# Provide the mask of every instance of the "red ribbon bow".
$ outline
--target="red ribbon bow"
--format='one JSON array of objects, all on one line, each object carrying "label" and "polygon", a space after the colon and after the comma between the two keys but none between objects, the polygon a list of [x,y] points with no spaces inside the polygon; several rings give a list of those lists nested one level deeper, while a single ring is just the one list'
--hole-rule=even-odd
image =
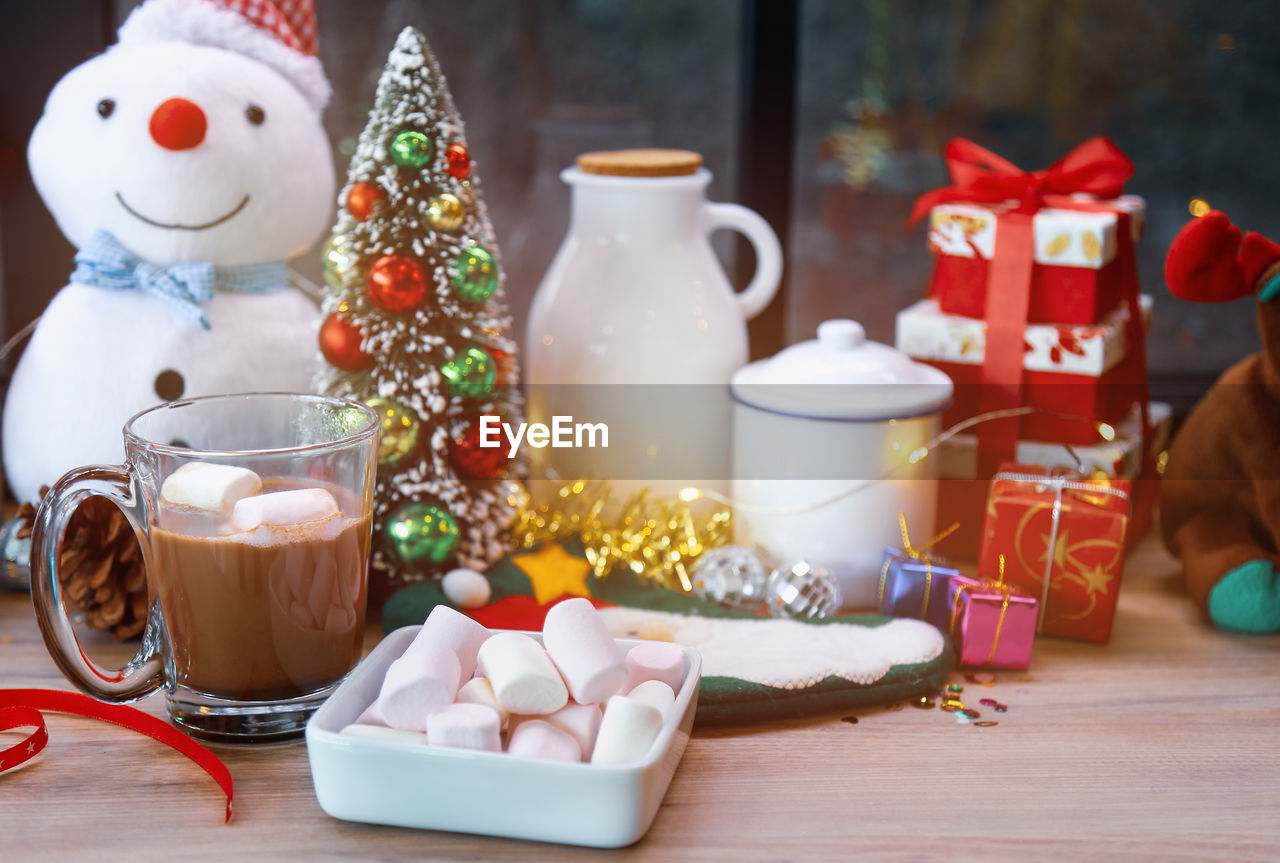
[{"label": "red ribbon bow", "polygon": [[1084,192],[1106,200],[1123,194],[1125,184],[1132,176],[1135,166],[1108,137],[1097,136],[1081,144],[1044,170],[1027,172],[998,155],[966,139],[956,137],[947,144],[944,153],[952,184],[926,193],[917,198],[907,225],[913,225],[936,205],[953,201],[995,203],[1017,201],[1014,212],[1031,213],[1045,205],[1053,203],[1053,198]]}]

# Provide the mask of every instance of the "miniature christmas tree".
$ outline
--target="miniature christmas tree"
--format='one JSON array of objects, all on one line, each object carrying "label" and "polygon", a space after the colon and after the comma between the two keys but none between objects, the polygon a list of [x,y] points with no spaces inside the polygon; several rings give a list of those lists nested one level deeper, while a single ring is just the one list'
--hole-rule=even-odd
[{"label": "miniature christmas tree", "polygon": [[362,400],[383,415],[375,505],[372,569],[391,584],[418,579],[458,565],[482,568],[508,551],[514,503],[516,462],[508,460],[506,447],[479,448],[479,416],[495,414],[511,424],[523,421],[509,316],[503,303],[503,278],[494,237],[459,118],[446,82],[421,32],[409,27],[400,33],[377,87],[375,103],[351,162],[334,233],[323,253],[327,290],[319,346],[329,365],[320,384],[323,392]]}]

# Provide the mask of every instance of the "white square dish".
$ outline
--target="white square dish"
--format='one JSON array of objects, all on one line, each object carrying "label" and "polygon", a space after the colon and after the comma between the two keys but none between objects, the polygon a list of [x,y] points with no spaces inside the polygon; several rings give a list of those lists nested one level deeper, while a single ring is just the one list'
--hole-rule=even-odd
[{"label": "white square dish", "polygon": [[[375,700],[388,666],[397,659],[421,628],[415,625],[393,631],[357,667],[307,723],[306,740],[315,791],[322,809],[333,817],[354,821],[600,847],[622,847],[639,840],[649,828],[687,745],[697,703],[701,658],[697,651],[686,647],[684,679],[659,735],[643,760],[631,765],[607,766],[528,759],[505,754],[357,738],[339,734]],[[642,641],[615,639],[624,652]],[[540,642],[540,633],[527,633]]]}]

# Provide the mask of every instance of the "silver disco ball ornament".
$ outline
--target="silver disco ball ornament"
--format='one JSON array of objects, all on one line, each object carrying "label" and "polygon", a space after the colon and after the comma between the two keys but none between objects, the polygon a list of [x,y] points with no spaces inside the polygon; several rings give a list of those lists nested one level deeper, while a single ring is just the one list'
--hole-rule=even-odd
[{"label": "silver disco ball ornament", "polygon": [[803,559],[786,563],[774,569],[769,575],[765,590],[766,605],[771,616],[780,618],[805,619],[825,618],[835,615],[842,604],[841,593],[834,577],[821,567],[816,567]]},{"label": "silver disco ball ornament", "polygon": [[697,596],[733,609],[751,610],[760,608],[765,602],[765,588],[770,574],[757,552],[748,547],[739,545],[728,545],[709,550],[698,557],[692,571],[692,591]]}]

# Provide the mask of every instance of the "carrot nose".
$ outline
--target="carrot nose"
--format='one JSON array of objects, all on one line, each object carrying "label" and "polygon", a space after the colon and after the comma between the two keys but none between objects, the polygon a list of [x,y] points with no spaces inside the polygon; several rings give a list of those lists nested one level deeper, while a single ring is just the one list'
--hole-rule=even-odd
[{"label": "carrot nose", "polygon": [[155,142],[166,149],[177,151],[195,148],[203,141],[207,130],[207,119],[202,109],[194,102],[181,98],[170,98],[159,105],[152,114],[149,125],[149,132]]}]

